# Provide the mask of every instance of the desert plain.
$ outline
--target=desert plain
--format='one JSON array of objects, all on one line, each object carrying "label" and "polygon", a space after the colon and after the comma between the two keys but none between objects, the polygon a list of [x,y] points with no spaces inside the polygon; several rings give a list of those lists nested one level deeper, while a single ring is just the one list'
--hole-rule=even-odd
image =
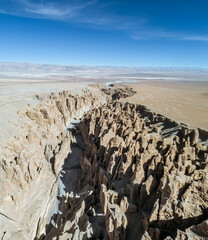
[{"label": "desert plain", "polygon": [[131,84],[127,84],[134,89],[137,93],[132,97],[125,99],[128,101],[134,103],[145,105],[153,111],[160,113],[176,121],[181,122],[187,124],[191,127],[199,127],[208,130],[208,82],[192,81],[152,81],[142,81],[137,84],[129,83]]}]

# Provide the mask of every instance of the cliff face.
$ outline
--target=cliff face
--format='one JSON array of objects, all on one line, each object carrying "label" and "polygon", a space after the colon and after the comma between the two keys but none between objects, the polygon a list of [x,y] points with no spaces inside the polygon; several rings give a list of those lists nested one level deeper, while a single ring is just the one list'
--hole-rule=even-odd
[{"label": "cliff face", "polygon": [[2,143],[0,154],[0,239],[33,239],[38,236],[45,230],[45,226],[50,220],[50,215],[56,210],[57,192],[59,181],[59,173],[64,162],[71,148],[72,135],[66,129],[67,124],[74,119],[78,119],[87,111],[107,101],[106,95],[95,92],[83,91],[78,96],[66,91],[58,94],[51,94],[39,97],[40,103],[33,108],[28,108],[27,112],[18,112],[22,119],[21,124],[22,129],[17,136]]},{"label": "cliff face", "polygon": [[[1,151],[0,164],[1,183],[0,206],[0,238],[5,239],[58,239],[62,240],[73,239],[200,239],[208,239],[208,180],[207,176],[208,168],[208,133],[199,129],[195,130],[189,129],[184,125],[180,125],[163,116],[151,112],[143,106],[111,100],[133,94],[131,89],[104,90],[85,91],[76,96],[68,92],[64,92],[57,95],[47,95],[40,98],[40,105],[23,113],[19,113],[22,117],[22,132],[16,138],[6,142]],[[69,131],[65,128],[67,124],[81,117],[81,121],[75,121],[75,128],[71,124]]]}]

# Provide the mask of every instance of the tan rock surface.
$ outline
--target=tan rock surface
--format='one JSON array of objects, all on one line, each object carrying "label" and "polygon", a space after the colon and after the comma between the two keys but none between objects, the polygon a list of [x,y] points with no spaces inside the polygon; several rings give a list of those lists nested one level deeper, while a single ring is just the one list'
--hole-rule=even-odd
[{"label": "tan rock surface", "polygon": [[[78,119],[89,109],[106,101],[106,96],[100,94],[96,95],[96,91],[92,92],[86,90],[79,95],[75,95],[70,92],[65,91],[60,93],[48,94],[38,97],[40,102],[35,107],[28,107],[26,111],[19,113],[22,120],[20,123],[20,131],[15,137],[4,141],[1,146],[0,163],[0,173],[1,177],[0,182],[1,189],[0,200],[0,236],[6,239],[33,239],[44,232],[46,224],[50,221],[50,217],[56,203],[57,188],[60,192],[59,185],[60,172],[71,148],[71,142],[75,141],[72,136],[66,129],[68,124],[74,119]],[[61,197],[63,193],[58,193]]]},{"label": "tan rock surface", "polygon": [[[90,159],[96,159],[97,171],[93,170],[94,163],[91,165],[93,179],[99,179],[102,171],[102,178],[97,182],[89,180],[88,184],[95,189],[100,189],[100,195],[96,195],[97,190],[93,192],[99,199],[96,206],[99,206],[99,200],[104,214],[105,214],[105,225],[110,239],[162,239],[166,238],[171,239],[206,239],[207,232],[201,227],[202,221],[206,230],[206,225],[208,202],[208,186],[207,182],[208,146],[208,133],[200,130],[193,130],[188,128],[184,125],[179,125],[175,122],[162,116],[151,112],[143,106],[126,103],[114,102],[104,106],[97,111],[92,111],[83,117],[83,123],[80,124],[81,131],[87,128],[91,121],[95,122],[98,112],[100,117],[108,118],[108,129],[103,130],[96,125],[100,132],[96,135],[86,135],[85,141],[94,145],[97,152],[90,153],[95,156],[89,156]],[[113,137],[112,132],[116,132],[116,137]],[[118,218],[119,224],[113,220]],[[142,126],[137,127],[140,122],[142,122]],[[126,216],[122,221],[120,216]],[[105,138],[108,134],[112,137]],[[103,183],[104,187],[99,187]],[[99,235],[94,233],[94,237]],[[110,111],[110,115],[106,113]]]},{"label": "tan rock surface", "polygon": [[[184,125],[180,125],[173,121],[159,114],[155,114],[142,105],[121,102],[114,99],[127,96],[132,94],[131,89],[107,89],[103,91],[98,88],[81,92],[77,95],[67,91],[56,94],[51,94],[38,97],[39,104],[19,113],[22,119],[21,132],[2,145],[0,160],[1,191],[0,198],[0,238],[5,239],[37,239],[41,240],[62,239],[169,239],[207,239],[208,193],[208,132],[198,129],[191,129]],[[82,119],[76,124],[76,128],[66,131],[66,125],[76,119]]]}]

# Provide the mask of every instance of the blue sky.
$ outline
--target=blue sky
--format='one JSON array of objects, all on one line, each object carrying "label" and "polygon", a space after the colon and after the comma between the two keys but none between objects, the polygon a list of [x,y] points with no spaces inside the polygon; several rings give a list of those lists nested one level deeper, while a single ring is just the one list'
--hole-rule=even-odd
[{"label": "blue sky", "polygon": [[98,0],[73,0],[69,1],[65,0],[54,1],[36,0],[0,0],[0,62],[24,62],[75,65],[104,65],[127,66],[180,67],[203,67],[208,68],[208,0],[203,0],[127,0],[104,1]]}]

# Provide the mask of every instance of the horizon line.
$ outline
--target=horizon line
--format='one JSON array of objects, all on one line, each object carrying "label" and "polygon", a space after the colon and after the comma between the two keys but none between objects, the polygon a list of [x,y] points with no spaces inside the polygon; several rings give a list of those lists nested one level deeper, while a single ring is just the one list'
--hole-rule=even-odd
[{"label": "horizon line", "polygon": [[208,67],[204,67],[188,66],[189,67],[185,66],[141,66],[133,65],[129,66],[125,65],[104,65],[106,64],[99,65],[95,65],[77,64],[68,64],[54,63],[50,63],[32,62],[25,62],[7,61],[0,61],[0,64],[23,64],[40,65],[52,65],[67,67],[65,66],[78,67],[86,67],[93,68],[100,67],[104,67],[109,68],[107,67],[118,68],[147,68],[160,69],[158,68],[167,69],[174,69],[172,68],[179,69],[188,69],[193,70],[195,69],[208,70]]}]

